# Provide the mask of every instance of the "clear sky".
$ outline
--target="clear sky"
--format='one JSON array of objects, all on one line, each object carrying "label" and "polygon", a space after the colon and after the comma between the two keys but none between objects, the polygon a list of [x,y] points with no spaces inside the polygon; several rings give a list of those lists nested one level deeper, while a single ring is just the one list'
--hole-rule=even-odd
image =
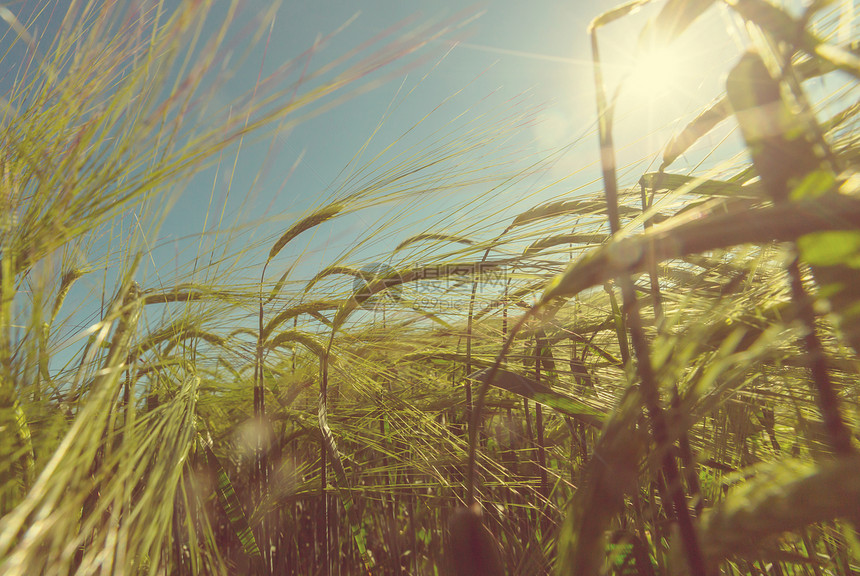
[{"label": "clear sky", "polygon": [[[500,190],[492,196],[512,214],[556,196],[570,194],[599,177],[593,78],[587,26],[592,19],[618,4],[613,1],[576,2],[499,0],[471,7],[453,0],[348,2],[341,0],[284,3],[277,14],[267,49],[265,37],[239,68],[219,96],[225,102],[252,88],[261,70],[264,76],[312,46],[317,37],[331,34],[347,22],[351,23],[311,57],[308,70],[313,70],[359,44],[403,22],[402,32],[429,22],[469,22],[421,49],[422,60],[382,85],[296,127],[270,148],[271,140],[244,146],[238,157],[225,155],[214,189],[213,207],[219,209],[227,194],[227,176],[236,159],[236,171],[229,194],[227,215],[246,222],[261,218],[272,219],[254,233],[257,239],[277,232],[338,187],[356,166],[343,170],[389,112],[364,158],[398,140],[386,159],[455,120],[453,126],[464,126],[492,110],[522,111],[536,106],[528,124],[508,139],[508,146],[516,147],[524,169],[538,158],[546,162],[541,173]],[[728,30],[733,26],[725,10],[716,9],[677,42],[681,62],[663,66],[677,73],[654,84],[653,75],[633,77],[621,95],[616,132],[622,176],[634,183],[679,124],[720,93],[720,79],[740,49]],[[181,237],[201,231],[213,188],[214,171],[208,171],[196,178],[163,226],[162,237]],[[618,81],[620,65],[632,62],[640,29],[663,3],[658,3],[605,28],[600,40],[605,59],[615,65],[608,78],[610,91]],[[323,251],[317,263],[327,265],[368,227],[378,226],[376,219],[384,210],[373,210],[318,232],[313,243]],[[248,0],[233,30],[263,16],[268,3]],[[422,232],[439,207],[402,217],[416,222],[410,233]],[[226,2],[218,4],[206,28],[213,30],[224,18]],[[433,110],[433,115],[398,142],[399,137]],[[175,259],[176,250],[163,250],[158,259]],[[698,159],[678,162],[691,168]],[[404,229],[391,243],[409,235]],[[584,191],[600,190],[596,183]],[[487,193],[478,186],[471,193]]]}]

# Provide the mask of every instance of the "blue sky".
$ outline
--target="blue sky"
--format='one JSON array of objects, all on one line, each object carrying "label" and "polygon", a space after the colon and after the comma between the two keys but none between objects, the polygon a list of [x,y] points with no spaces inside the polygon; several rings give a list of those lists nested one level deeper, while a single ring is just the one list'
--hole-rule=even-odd
[{"label": "blue sky", "polygon": [[[278,13],[264,57],[265,36],[218,97],[226,102],[253,87],[261,68],[264,76],[311,46],[318,36],[330,34],[348,21],[352,22],[310,60],[309,70],[322,65],[355,46],[405,20],[404,30],[429,21],[464,20],[479,14],[470,23],[422,49],[423,62],[377,88],[299,126],[278,139],[274,155],[268,140],[244,146],[237,158],[226,153],[214,190],[213,205],[218,213],[227,195],[225,172],[237,166],[226,206],[228,215],[240,215],[242,221],[266,220],[253,235],[258,239],[278,232],[339,186],[345,168],[392,106],[396,106],[370,144],[365,159],[392,143],[432,110],[434,114],[395,145],[387,158],[457,118],[455,125],[463,126],[491,110],[536,107],[528,126],[511,135],[507,144],[518,149],[523,169],[539,158],[551,162],[543,172],[493,193],[498,203],[508,208],[508,216],[494,216],[499,222],[528,207],[560,195],[581,193],[578,188],[599,178],[591,53],[586,29],[590,21],[617,2],[501,1],[466,8],[459,1],[353,2],[327,0],[311,3],[285,3]],[[719,93],[721,70],[726,70],[740,47],[726,30],[732,24],[722,10],[715,10],[677,43],[687,60],[672,86],[657,87],[654,99],[642,95],[655,89],[639,81],[622,92],[616,133],[622,176],[634,183],[676,127]],[[164,224],[161,238],[179,238],[200,233],[213,185],[214,171],[206,171],[193,181]],[[316,268],[330,263],[386,211],[378,208],[318,231],[310,243],[320,251],[319,258],[308,260],[305,277]],[[662,3],[658,3],[606,28],[600,39],[605,59],[616,64],[632,61],[639,30]],[[431,226],[425,219],[452,205],[450,200],[409,214],[415,225],[396,234],[391,243]],[[262,15],[267,3],[247,2],[234,29]],[[216,4],[206,28],[219,26],[227,3]],[[175,257],[176,250],[165,249],[155,267]],[[610,70],[610,91],[619,77]],[[596,184],[585,187],[588,193],[600,190]],[[487,193],[478,187],[471,190],[474,195]],[[310,239],[295,243],[302,249]],[[385,244],[374,249],[385,253]]]}]

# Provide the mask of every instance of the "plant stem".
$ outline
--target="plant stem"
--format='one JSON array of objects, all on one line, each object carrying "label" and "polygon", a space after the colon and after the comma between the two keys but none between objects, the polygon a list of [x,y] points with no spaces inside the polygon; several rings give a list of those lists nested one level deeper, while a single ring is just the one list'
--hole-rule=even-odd
[{"label": "plant stem", "polygon": [[[622,292],[622,306],[626,316],[635,355],[642,396],[651,424],[652,432],[657,448],[662,454],[662,468],[668,485],[675,517],[679,524],[683,544],[691,574],[706,575],[704,559],[687,505],[665,419],[659,400],[658,387],[651,363],[649,349],[643,330],[633,283],[629,275],[625,274],[619,278]],[[615,98],[612,105],[607,104],[600,60],[596,27],[592,27],[591,33],[602,169],[608,216],[611,235],[615,235],[620,229],[614,147],[612,136],[612,122]]]}]

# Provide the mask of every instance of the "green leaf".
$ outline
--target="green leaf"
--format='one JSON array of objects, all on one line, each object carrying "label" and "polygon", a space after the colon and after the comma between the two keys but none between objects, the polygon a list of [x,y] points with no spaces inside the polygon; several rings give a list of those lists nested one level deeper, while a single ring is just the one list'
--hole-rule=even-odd
[{"label": "green leaf", "polygon": [[855,230],[821,232],[804,236],[798,240],[798,248],[801,259],[811,265],[813,274],[818,288],[818,296],[827,300],[838,321],[838,325],[854,351],[860,352],[860,293],[857,289],[860,284],[860,232]]},{"label": "green leaf", "polygon": [[815,170],[805,175],[793,188],[790,193],[790,199],[795,200],[816,198],[828,193],[832,193],[836,190],[837,182],[833,173],[829,170]]},{"label": "green leaf", "polygon": [[804,236],[797,241],[804,261],[813,266],[833,266],[842,264],[854,268],[860,268],[860,231],[832,231],[820,232]]}]

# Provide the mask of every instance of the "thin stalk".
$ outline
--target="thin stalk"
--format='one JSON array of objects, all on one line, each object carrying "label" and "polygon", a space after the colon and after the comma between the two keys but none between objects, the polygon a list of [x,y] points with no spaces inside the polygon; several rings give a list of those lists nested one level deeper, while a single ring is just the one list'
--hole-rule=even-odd
[{"label": "thin stalk", "polygon": [[[535,422],[537,450],[537,460],[539,469],[540,485],[540,493],[544,498],[548,498],[549,494],[548,480],[546,466],[546,452],[544,436],[544,426],[542,404],[535,402],[535,414],[536,418]],[[536,382],[542,384],[542,365],[543,353],[546,342],[541,329],[535,341],[535,353],[534,357]]]},{"label": "thin stalk", "polygon": [[[255,356],[255,363],[253,397],[254,418],[258,425],[263,425],[265,418],[265,402],[263,385],[264,355],[264,315],[263,284],[268,262],[263,267],[260,282],[258,320],[258,335]],[[256,488],[257,505],[265,501],[268,489],[269,471],[268,456],[263,448],[261,434],[258,432],[255,448],[255,462],[257,475],[259,479]],[[269,537],[268,522],[264,515],[260,527],[260,541],[262,545],[263,563],[266,570],[272,565],[271,558],[271,542]]]},{"label": "thin stalk", "polygon": [[[546,463],[546,450],[545,446],[543,412],[541,403],[535,402],[535,419],[537,454],[537,461],[540,483],[540,495],[545,500],[539,511],[538,525],[540,529],[541,538],[545,538],[549,529],[549,491]],[[534,356],[536,383],[541,383],[543,353],[545,342],[542,329],[535,339],[535,352]]]},{"label": "thin stalk", "polygon": [[[321,438],[320,447],[320,495],[322,506],[322,522],[318,522],[318,536],[321,548],[322,572],[323,576],[330,576],[329,547],[330,523],[330,511],[329,500],[326,492],[327,482],[327,448],[323,430],[321,425],[320,434]],[[321,361],[319,397],[319,414],[324,415],[327,409],[327,357],[323,357]]]},{"label": "thin stalk", "polygon": [[[662,325],[664,315],[662,304],[662,296],[653,245],[649,245],[647,251],[647,264],[651,287],[652,305],[654,309],[655,320],[658,327]],[[652,190],[652,195],[649,200],[644,184],[640,184],[642,208],[644,214],[651,206],[653,202],[653,193],[660,189],[663,173],[661,170],[658,174]],[[653,226],[652,218],[648,218],[643,225],[644,230],[646,231]]]},{"label": "thin stalk", "polygon": [[[622,293],[623,305],[634,350],[637,359],[636,366],[640,381],[640,390],[651,423],[652,433],[658,449],[662,454],[662,467],[671,497],[675,518],[678,522],[687,562],[693,574],[707,574],[704,559],[687,505],[686,498],[681,484],[664,414],[660,403],[657,382],[651,363],[649,347],[643,330],[633,283],[629,275],[619,277]],[[590,31],[594,68],[602,170],[610,230],[613,236],[620,230],[615,157],[612,133],[612,122],[615,99],[610,106],[606,98],[598,45],[597,27],[592,24]]]},{"label": "thin stalk", "polygon": [[497,374],[499,369],[511,346],[516,335],[529,319],[538,312],[538,307],[533,307],[524,313],[510,332],[486,377],[478,390],[469,430],[469,447],[466,482],[466,502],[468,506],[476,503],[475,486],[476,457],[478,438],[478,431],[481,416],[486,400],[486,395]]},{"label": "thin stalk", "polygon": [[[474,307],[476,298],[476,294],[481,270],[479,265],[477,273],[473,279],[471,290],[467,320],[466,339],[466,354],[465,375],[471,374],[472,337],[474,318]],[[471,423],[473,408],[473,398],[471,382],[467,377],[465,383],[465,387],[467,410],[466,421]],[[481,264],[485,263],[493,246],[495,246],[501,238],[509,230],[505,230],[487,247],[480,261]],[[507,303],[505,303],[505,309],[503,323],[504,331],[507,327]],[[507,295],[507,284],[506,286],[505,298]]]},{"label": "thin stalk", "polygon": [[835,453],[840,456],[849,456],[854,453],[850,433],[841,414],[837,393],[830,377],[822,344],[816,333],[814,313],[811,301],[803,285],[798,259],[795,257],[788,266],[793,301],[798,306],[798,314],[805,328],[803,340],[807,352],[806,356],[818,394],[818,402],[823,418],[825,428]]},{"label": "thin stalk", "polygon": [[[684,470],[684,475],[688,489],[695,503],[695,509],[698,516],[702,512],[703,503],[696,465],[692,455],[688,432],[685,427],[680,436],[679,441],[680,455]],[[652,305],[654,309],[655,323],[659,330],[662,325],[664,317],[662,302],[662,295],[653,245],[649,245],[646,252],[647,264],[651,287]],[[660,171],[653,186],[650,199],[647,194],[645,186],[640,183],[641,200],[643,213],[647,211],[653,203],[654,194],[659,190],[662,183],[664,173]],[[672,392],[671,405],[676,417],[680,415],[681,403],[677,382],[672,382]],[[654,225],[650,217],[643,223],[646,231]]]}]

